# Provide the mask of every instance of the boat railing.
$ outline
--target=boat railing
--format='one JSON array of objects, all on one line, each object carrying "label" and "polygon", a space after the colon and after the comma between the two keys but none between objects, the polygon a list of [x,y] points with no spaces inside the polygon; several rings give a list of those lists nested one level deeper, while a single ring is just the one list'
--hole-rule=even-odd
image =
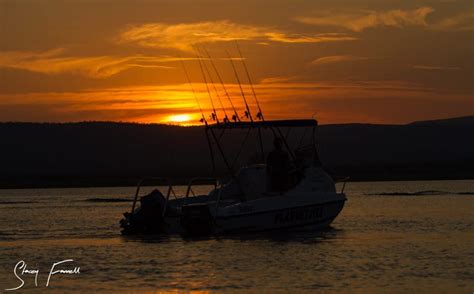
[{"label": "boat railing", "polygon": [[[167,186],[167,191],[165,195],[165,204],[163,208],[162,214],[164,215],[166,211],[167,204],[171,195],[176,199],[178,198],[171,182],[171,178],[159,177],[148,177],[140,180],[137,184],[131,212],[132,213],[134,212],[136,207],[141,188],[146,182],[153,181],[158,186]],[[218,186],[219,182],[216,178],[208,177],[197,177],[191,179],[188,183],[185,196],[184,196],[186,205],[189,197],[195,197],[197,196],[193,189],[193,185],[201,185],[205,184],[209,185],[213,185],[215,190]]]},{"label": "boat railing", "polygon": [[335,180],[336,185],[338,183],[343,183],[340,193],[344,193],[344,188],[345,190],[346,182],[351,178],[347,176],[345,177],[341,177]]},{"label": "boat railing", "polygon": [[197,196],[194,191],[193,189],[193,185],[213,185],[215,190],[217,188],[218,184],[219,183],[217,179],[212,177],[195,177],[197,178],[193,178],[189,181],[185,196],[185,201],[186,205],[187,203],[191,193],[193,197]]},{"label": "boat railing", "polygon": [[136,190],[132,206],[131,214],[135,211],[136,205],[140,191],[141,188],[145,182],[150,181],[158,182],[158,186],[160,186],[160,183],[163,184],[168,187],[167,192],[165,198],[166,200],[162,213],[164,215],[166,211],[166,205],[168,201],[171,194],[173,194],[175,198],[177,198],[176,194],[172,186],[171,181],[169,178],[161,177],[148,177],[140,180],[137,184]]}]

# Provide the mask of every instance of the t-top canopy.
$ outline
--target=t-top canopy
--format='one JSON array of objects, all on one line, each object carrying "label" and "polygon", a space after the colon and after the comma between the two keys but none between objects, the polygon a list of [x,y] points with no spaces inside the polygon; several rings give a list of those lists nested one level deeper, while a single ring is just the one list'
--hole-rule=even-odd
[{"label": "t-top canopy", "polygon": [[276,120],[266,121],[244,122],[235,122],[223,123],[208,125],[208,128],[219,129],[245,128],[274,127],[302,127],[317,126],[317,121],[314,119],[302,119],[300,120]]}]

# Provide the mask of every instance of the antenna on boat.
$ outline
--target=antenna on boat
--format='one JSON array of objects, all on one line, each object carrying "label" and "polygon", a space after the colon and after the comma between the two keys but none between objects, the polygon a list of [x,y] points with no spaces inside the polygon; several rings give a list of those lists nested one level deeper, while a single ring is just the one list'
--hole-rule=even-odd
[{"label": "antenna on boat", "polygon": [[202,108],[198,99],[195,91],[193,86],[192,85],[189,75],[187,71],[181,55],[179,55],[179,58],[189,85],[192,91],[194,97],[199,108],[201,115],[201,120],[200,118],[201,123],[205,123],[207,126],[207,122],[203,112]]},{"label": "antenna on boat", "polygon": [[207,49],[205,48],[203,48],[207,56],[210,61],[213,68],[222,86],[227,97],[234,112],[233,117],[232,115],[232,120],[235,122],[239,121],[240,123],[240,119],[235,107],[229,94],[228,93],[224,83],[221,76],[218,71]]},{"label": "antenna on boat", "polygon": [[[213,80],[211,73],[208,68],[205,61],[203,61],[204,68],[208,76],[209,76],[210,82],[212,85],[217,97],[220,104],[221,108],[224,113],[224,123],[228,123],[229,121],[229,119],[223,103],[218,91]],[[197,47],[198,49],[199,51],[199,47]]]},{"label": "antenna on boat", "polygon": [[203,69],[202,60],[201,62],[201,57],[199,54],[198,50],[193,46],[194,49],[196,53],[197,58],[199,62],[200,67],[203,78],[206,85],[207,90],[211,104],[213,111],[212,116],[211,114],[211,119],[219,123],[219,121],[217,115],[217,114],[210,90],[208,84],[207,79],[205,73]]},{"label": "antenna on boat", "polygon": [[248,69],[246,65],[246,63],[243,57],[239,46],[237,40],[235,43],[240,57],[247,76],[252,92],[256,102],[258,108],[258,112],[256,116],[259,119],[263,121],[264,121],[264,118],[258,99],[254,89],[253,83],[252,83]]},{"label": "antenna on boat", "polygon": [[245,117],[249,118],[252,123],[253,121],[253,119],[251,115],[250,111],[241,83],[236,69],[232,58],[231,57],[228,51],[226,51],[227,54],[230,61],[236,78],[239,85],[240,90],[245,104],[246,109],[245,114],[244,112]]}]

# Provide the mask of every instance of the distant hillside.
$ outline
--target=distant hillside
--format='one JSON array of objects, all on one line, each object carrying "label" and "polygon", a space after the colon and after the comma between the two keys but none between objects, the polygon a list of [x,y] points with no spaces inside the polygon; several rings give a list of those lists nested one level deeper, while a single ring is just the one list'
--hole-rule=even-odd
[{"label": "distant hillside", "polygon": [[[211,174],[208,146],[202,127],[185,127],[158,125],[100,122],[58,124],[40,123],[0,123],[0,187],[111,185],[132,185],[140,176],[171,176],[179,179]],[[407,125],[371,125],[365,124],[325,125],[318,127],[318,144],[323,165],[333,174],[348,175],[357,180],[426,179],[474,178],[474,116],[454,119],[411,123]],[[238,150],[243,132],[226,132],[223,138],[230,150]],[[242,162],[252,157],[257,150],[253,148],[242,153]],[[264,136],[267,152],[271,147],[271,133]],[[250,145],[256,146],[256,137],[250,137]]]},{"label": "distant hillside", "polygon": [[421,125],[442,126],[461,126],[474,125],[474,116],[464,116],[466,117],[462,117],[443,119],[436,120],[420,121],[414,122],[408,125]]}]

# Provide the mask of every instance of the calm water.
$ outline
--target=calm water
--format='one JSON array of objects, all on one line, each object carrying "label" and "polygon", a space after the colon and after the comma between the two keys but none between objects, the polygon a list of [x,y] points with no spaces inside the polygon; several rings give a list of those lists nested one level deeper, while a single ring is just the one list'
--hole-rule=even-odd
[{"label": "calm water", "polygon": [[[130,209],[131,202],[105,202],[104,199],[130,199],[134,191],[134,187],[112,188],[9,190],[0,190],[0,290],[19,286],[19,280],[14,277],[13,268],[18,261],[24,260],[30,269],[39,269],[38,288],[34,284],[34,275],[23,276],[25,286],[16,292],[75,293],[106,292],[142,293],[193,291],[228,292],[244,291],[263,292],[420,292],[474,293],[474,181],[428,181],[424,182],[383,182],[347,183],[348,202],[330,230],[323,232],[299,232],[276,235],[262,234],[194,240],[184,240],[179,237],[149,240],[120,237],[118,222],[123,212]],[[52,263],[66,259],[75,259],[64,268],[80,267],[80,275],[53,275],[49,288],[44,288]]]}]

